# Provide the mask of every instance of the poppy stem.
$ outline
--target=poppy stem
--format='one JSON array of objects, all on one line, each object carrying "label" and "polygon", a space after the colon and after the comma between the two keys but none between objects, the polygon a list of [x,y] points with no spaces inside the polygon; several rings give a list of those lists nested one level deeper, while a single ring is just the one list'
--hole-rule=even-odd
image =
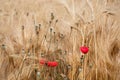
[{"label": "poppy stem", "polygon": [[[69,42],[72,34],[73,28],[71,25],[70,30],[71,28],[70,33],[70,34],[68,38],[68,42]],[[69,53],[69,48],[68,51]]]},{"label": "poppy stem", "polygon": [[98,77],[97,73],[98,74],[97,64],[98,66],[98,59],[97,55],[98,57],[97,52],[97,47],[96,34],[96,29],[94,25],[94,36],[95,48],[95,58],[96,68],[95,73],[96,71],[96,80],[99,80],[97,79]]},{"label": "poppy stem", "polygon": [[48,53],[51,46],[52,36],[52,28],[50,28],[50,41],[47,52]]},{"label": "poppy stem", "polygon": [[55,35],[56,33],[54,31],[54,49],[55,47],[56,42],[55,39]]},{"label": "poppy stem", "polygon": [[[39,36],[39,26],[35,26],[36,36],[36,41],[37,39],[36,44],[36,50],[37,50],[38,46]],[[37,57],[39,57],[38,51],[37,51],[35,51]]]},{"label": "poppy stem", "polygon": [[16,78],[16,80],[19,80],[19,76],[22,71],[23,66],[27,56],[27,55],[26,53],[23,59],[19,68],[18,74]]},{"label": "poppy stem", "polygon": [[25,47],[26,45],[25,40],[25,36],[24,31],[25,27],[23,25],[22,28],[22,36],[24,48],[27,49]]}]

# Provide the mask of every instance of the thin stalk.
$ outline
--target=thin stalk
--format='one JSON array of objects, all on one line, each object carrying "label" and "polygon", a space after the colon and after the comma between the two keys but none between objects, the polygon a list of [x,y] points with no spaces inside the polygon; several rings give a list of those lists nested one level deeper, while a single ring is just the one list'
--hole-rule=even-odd
[{"label": "thin stalk", "polygon": [[52,29],[50,29],[50,41],[47,52],[49,52],[50,47],[51,47],[52,35]]},{"label": "thin stalk", "polygon": [[28,80],[32,71],[32,66],[31,64],[27,77]]},{"label": "thin stalk", "polygon": [[97,76],[98,72],[97,66],[98,64],[98,59],[97,55],[98,57],[97,52],[97,44],[96,37],[97,39],[96,34],[96,29],[94,24],[94,36],[95,48],[95,58],[96,62],[95,60],[96,66],[96,80],[98,80],[98,76],[97,78],[98,74]]},{"label": "thin stalk", "polygon": [[22,70],[24,63],[25,59],[26,60],[27,55],[26,53],[20,65],[17,77],[17,80],[19,80],[19,76]]},{"label": "thin stalk", "polygon": [[49,29],[50,25],[51,27],[51,22],[50,20],[49,25],[45,34],[45,36],[43,36],[40,46],[41,48],[42,44],[44,44],[44,42],[46,39]]},{"label": "thin stalk", "polygon": [[[36,50],[38,47],[39,35],[39,26],[36,26],[36,30],[35,28],[36,34],[36,39],[37,37],[36,46]],[[36,52],[36,55],[39,59],[39,56],[38,51],[34,51]]]},{"label": "thin stalk", "polygon": [[26,49],[25,46],[26,46],[25,43],[26,45],[25,41],[25,37],[24,30],[24,26],[22,26],[22,36],[24,48]]}]

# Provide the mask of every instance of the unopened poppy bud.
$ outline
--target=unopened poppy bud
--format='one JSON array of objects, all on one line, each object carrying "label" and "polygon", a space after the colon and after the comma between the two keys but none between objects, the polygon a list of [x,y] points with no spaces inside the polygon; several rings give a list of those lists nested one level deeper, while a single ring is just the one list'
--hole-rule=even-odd
[{"label": "unopened poppy bud", "polygon": [[6,45],[4,44],[2,44],[2,49],[5,49],[6,47]]}]

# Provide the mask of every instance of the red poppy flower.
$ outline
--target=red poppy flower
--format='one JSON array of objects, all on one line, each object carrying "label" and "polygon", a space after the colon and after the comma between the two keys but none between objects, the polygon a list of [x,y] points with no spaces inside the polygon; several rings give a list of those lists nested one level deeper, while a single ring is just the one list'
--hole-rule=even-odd
[{"label": "red poppy flower", "polygon": [[89,50],[89,48],[85,46],[81,46],[83,47],[80,47],[80,51],[84,54],[87,54]]},{"label": "red poppy flower", "polygon": [[55,62],[48,61],[47,64],[47,66],[51,67],[55,67],[59,64],[58,63],[54,61]]},{"label": "red poppy flower", "polygon": [[46,60],[42,59],[41,61],[40,59],[40,64],[44,65],[46,62]]}]

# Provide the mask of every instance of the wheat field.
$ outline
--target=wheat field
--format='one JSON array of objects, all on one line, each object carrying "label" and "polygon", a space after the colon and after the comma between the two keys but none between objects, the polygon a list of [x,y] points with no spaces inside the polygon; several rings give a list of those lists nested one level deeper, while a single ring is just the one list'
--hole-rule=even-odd
[{"label": "wheat field", "polygon": [[[0,80],[120,80],[120,0],[0,0]],[[86,54],[82,54],[85,53],[81,51],[81,47],[83,47],[86,46],[89,50]],[[52,66],[52,67],[47,64],[52,61],[56,62],[56,65]],[[41,62],[41,60],[46,62]]]}]

